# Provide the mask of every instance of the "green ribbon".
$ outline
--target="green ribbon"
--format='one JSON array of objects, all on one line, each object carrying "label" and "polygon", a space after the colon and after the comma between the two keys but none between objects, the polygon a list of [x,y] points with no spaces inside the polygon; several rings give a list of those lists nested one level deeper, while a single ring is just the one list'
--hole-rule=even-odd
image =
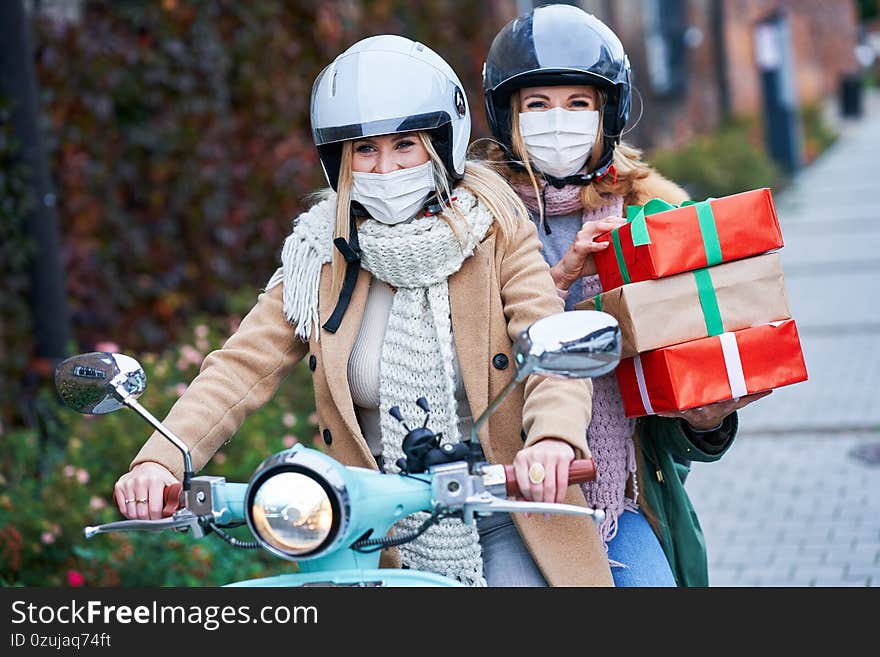
[{"label": "green ribbon", "polygon": [[627,221],[631,226],[632,241],[634,246],[646,245],[651,243],[650,236],[647,229],[646,216],[652,214],[662,212],[680,207],[666,202],[657,198],[648,201],[644,206],[631,205],[627,207]]},{"label": "green ribbon", "polygon": [[686,202],[681,205],[694,205],[698,216],[698,220],[707,261],[707,266],[713,266],[721,263],[723,259],[720,243],[714,216],[709,200],[697,202]]},{"label": "green ribbon", "polygon": [[710,273],[707,267],[692,271],[696,281],[699,299],[707,329],[707,334],[709,337],[718,335],[724,332],[723,324],[717,299]]},{"label": "green ribbon", "polygon": [[600,311],[602,311],[602,303],[601,294],[596,294],[594,297],[594,304],[595,310]]},{"label": "green ribbon", "polygon": [[[695,206],[708,267],[722,263],[723,258],[716,224],[710,202],[712,198],[701,201],[686,201],[679,205],[672,204],[657,198],[649,200],[644,206],[633,205],[627,206],[627,218],[633,245],[638,246],[650,244],[651,240],[647,227],[646,216],[690,205]],[[614,228],[611,232],[612,242],[618,267],[625,284],[631,281],[623,256],[618,230]]]},{"label": "green ribbon", "polygon": [[631,281],[623,255],[618,229],[613,229],[611,233],[611,237],[617,263],[624,284],[630,283]]}]

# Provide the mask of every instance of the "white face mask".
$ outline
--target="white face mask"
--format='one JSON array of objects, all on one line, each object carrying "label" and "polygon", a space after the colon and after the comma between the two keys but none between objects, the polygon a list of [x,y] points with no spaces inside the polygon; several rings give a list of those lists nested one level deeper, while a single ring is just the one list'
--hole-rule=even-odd
[{"label": "white face mask", "polygon": [[597,137],[599,120],[599,112],[592,110],[584,110],[572,111],[561,108],[554,108],[546,111],[523,112],[519,114],[520,129],[528,155],[540,171],[556,177],[564,177],[577,173],[585,164]]},{"label": "white face mask", "polygon": [[385,224],[395,224],[405,222],[412,218],[421,210],[429,196],[436,188],[433,163],[429,160],[423,164],[382,174],[374,173],[353,172],[351,199],[360,202],[373,218]]}]

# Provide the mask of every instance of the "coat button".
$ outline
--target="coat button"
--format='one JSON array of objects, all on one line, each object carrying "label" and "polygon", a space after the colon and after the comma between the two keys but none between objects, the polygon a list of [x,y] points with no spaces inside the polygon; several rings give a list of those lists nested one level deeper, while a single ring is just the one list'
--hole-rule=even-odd
[{"label": "coat button", "polygon": [[506,355],[502,353],[497,353],[492,359],[492,363],[495,368],[499,370],[505,370],[509,365],[509,359]]},{"label": "coat button", "polygon": [[328,429],[324,429],[322,433],[324,443],[329,446],[332,442],[332,437],[331,433]]},{"label": "coat button", "polygon": [[317,360],[315,356],[310,354],[308,364],[309,369],[313,372],[316,370]]}]

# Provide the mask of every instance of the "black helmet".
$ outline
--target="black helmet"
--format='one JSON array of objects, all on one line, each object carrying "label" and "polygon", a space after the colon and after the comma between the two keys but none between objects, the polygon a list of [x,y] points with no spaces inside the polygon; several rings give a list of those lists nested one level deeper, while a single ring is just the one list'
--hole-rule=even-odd
[{"label": "black helmet", "polygon": [[605,136],[602,161],[604,170],[610,164],[613,147],[618,141],[629,116],[631,101],[631,71],[628,58],[619,39],[610,28],[593,15],[571,5],[554,4],[538,7],[508,23],[496,36],[491,44],[483,70],[483,86],[488,123],[494,136],[507,150],[511,152],[511,125],[510,98],[513,92],[524,87],[570,85],[592,85],[603,91],[606,97],[602,117]]}]

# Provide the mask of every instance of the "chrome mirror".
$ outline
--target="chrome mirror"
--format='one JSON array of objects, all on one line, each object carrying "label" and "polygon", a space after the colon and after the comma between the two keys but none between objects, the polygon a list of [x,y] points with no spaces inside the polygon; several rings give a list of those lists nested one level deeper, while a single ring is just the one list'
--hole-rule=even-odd
[{"label": "chrome mirror", "polygon": [[188,446],[136,401],[146,388],[146,374],[138,361],[128,355],[103,352],[93,352],[74,356],[63,361],[56,367],[54,380],[56,389],[64,404],[84,414],[106,414],[127,406],[132,409],[169,440],[181,451],[184,461],[184,472],[183,489],[188,492],[190,479],[193,475],[191,457]]},{"label": "chrome mirror", "polygon": [[104,352],[92,352],[74,356],[63,361],[56,367],[54,380],[56,388],[62,401],[68,406],[81,413],[90,414],[104,414],[118,410],[125,405],[115,387],[119,386],[131,397],[136,398],[142,394],[146,387],[146,376],[142,367],[137,361],[129,356]]},{"label": "chrome mirror", "polygon": [[619,362],[621,353],[621,335],[617,320],[609,314],[598,311],[583,310],[560,313],[538,320],[519,336],[513,346],[517,369],[516,380],[521,381],[531,373],[563,378],[589,378],[598,377],[613,371]]},{"label": "chrome mirror", "polygon": [[473,424],[470,436],[471,444],[476,446],[479,428],[500,405],[508,393],[520,382],[531,374],[563,378],[589,378],[598,377],[613,371],[620,361],[622,341],[617,319],[606,313],[593,310],[563,312],[543,318],[535,322],[515,340],[513,347],[516,369],[515,376],[491,403]]}]

